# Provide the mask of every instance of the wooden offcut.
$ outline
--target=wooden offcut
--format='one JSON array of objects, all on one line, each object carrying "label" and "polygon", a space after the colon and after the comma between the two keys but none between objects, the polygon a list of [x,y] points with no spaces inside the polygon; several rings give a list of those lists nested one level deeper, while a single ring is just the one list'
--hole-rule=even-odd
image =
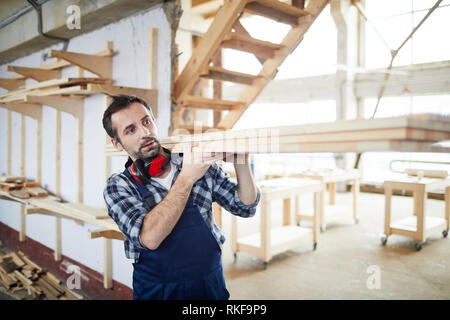
[{"label": "wooden offcut", "polygon": [[32,299],[65,300],[82,300],[83,297],[65,287],[62,281],[52,274],[44,270],[29,259],[22,251],[17,252],[13,252],[0,256],[0,284],[12,293],[24,290],[28,292]]}]

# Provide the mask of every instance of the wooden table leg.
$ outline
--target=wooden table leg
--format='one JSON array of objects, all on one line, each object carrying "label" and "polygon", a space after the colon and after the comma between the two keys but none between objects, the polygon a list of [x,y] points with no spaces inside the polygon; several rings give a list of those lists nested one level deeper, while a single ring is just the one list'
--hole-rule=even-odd
[{"label": "wooden table leg", "polygon": [[238,238],[237,221],[237,217],[234,215],[232,215],[231,220],[231,246],[233,254],[238,252],[237,240]]},{"label": "wooden table leg", "polygon": [[325,208],[326,204],[325,200],[326,188],[326,183],[322,182],[322,189],[320,193],[320,217],[319,221],[320,223],[319,227],[322,228],[325,224]]},{"label": "wooden table leg", "polygon": [[385,198],[385,215],[384,232],[386,236],[389,236],[391,233],[390,227],[391,213],[391,205],[392,193],[392,189],[391,189],[385,185],[384,187],[385,191],[384,190]]},{"label": "wooden table leg", "polygon": [[261,239],[262,259],[264,262],[268,262],[271,258],[270,253],[271,234],[270,233],[271,228],[270,227],[270,202],[262,201],[261,208]]},{"label": "wooden table leg", "polygon": [[329,203],[330,205],[334,205],[335,203],[336,188],[336,184],[335,182],[331,182],[328,184],[329,188]]},{"label": "wooden table leg", "polygon": [[445,190],[445,217],[447,225],[447,230],[449,229],[450,221],[450,186],[447,186]]},{"label": "wooden table leg", "polygon": [[299,196],[296,196],[295,199],[295,209],[294,207],[295,213],[295,222],[300,223],[301,217],[299,210]]},{"label": "wooden table leg", "polygon": [[353,215],[355,222],[359,221],[357,219],[358,201],[359,194],[360,190],[360,186],[359,181],[358,179],[354,179],[353,182],[352,190],[353,192]]},{"label": "wooden table leg", "polygon": [[416,213],[417,217],[417,238],[416,240],[423,242],[424,242],[425,238],[425,208],[426,204],[425,202],[426,198],[425,193],[425,189],[424,185],[419,185],[417,189],[413,191],[414,203],[414,212]]},{"label": "wooden table leg", "polygon": [[314,192],[314,200],[313,223],[313,238],[314,244],[316,244],[318,239],[319,227],[319,223],[320,223],[319,219],[320,211],[320,192]]},{"label": "wooden table leg", "polygon": [[283,225],[286,226],[291,225],[291,198],[287,198],[283,200]]}]

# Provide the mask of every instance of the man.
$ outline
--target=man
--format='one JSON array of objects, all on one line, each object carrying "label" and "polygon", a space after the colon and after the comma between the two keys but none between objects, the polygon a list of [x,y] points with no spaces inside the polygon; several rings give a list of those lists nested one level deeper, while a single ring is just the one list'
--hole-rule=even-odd
[{"label": "man", "polygon": [[230,181],[229,176],[214,162],[224,158],[221,154],[201,154],[200,161],[192,161],[192,154],[177,155],[162,147],[159,141],[156,125],[150,108],[145,101],[133,96],[116,96],[103,115],[103,125],[115,148],[120,151],[124,150],[130,155],[122,174],[113,174],[108,180],[104,192],[104,197],[109,213],[126,237],[124,245],[127,258],[134,259],[133,286],[133,299],[229,299],[224,279],[221,262],[221,247],[225,240],[223,231],[217,227],[213,220],[212,205],[214,201],[233,214],[243,217],[250,217],[254,215],[260,197],[260,193],[253,181],[246,155],[244,164],[234,163],[238,183]]}]

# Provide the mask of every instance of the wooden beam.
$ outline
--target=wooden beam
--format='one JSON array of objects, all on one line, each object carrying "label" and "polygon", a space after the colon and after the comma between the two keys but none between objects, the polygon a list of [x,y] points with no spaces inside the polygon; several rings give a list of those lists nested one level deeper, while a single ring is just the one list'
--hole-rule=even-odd
[{"label": "wooden beam", "polygon": [[7,66],[7,71],[14,72],[15,72],[24,76],[27,78],[29,78],[33,79],[37,81],[44,81],[62,77],[61,76],[61,71],[59,70],[44,69],[38,68],[33,68],[18,66]]},{"label": "wooden beam", "polygon": [[229,48],[246,52],[254,54],[255,56],[265,60],[266,59],[273,58],[275,53],[274,51],[284,48],[280,45],[269,42],[256,39],[249,36],[242,35],[234,32],[225,38],[220,47]]},{"label": "wooden beam", "polygon": [[150,28],[148,37],[148,62],[147,60],[148,66],[148,88],[153,89],[157,89],[158,62],[158,28]]},{"label": "wooden beam", "polygon": [[307,11],[297,8],[275,0],[271,0],[269,1],[263,1],[264,3],[254,1],[247,4],[244,10],[249,13],[262,16],[276,21],[282,23],[288,24],[292,26],[297,26],[299,23],[299,17],[308,15]]},{"label": "wooden beam", "polygon": [[[220,81],[213,81],[213,99],[218,100],[222,100],[223,83]],[[222,49],[219,48],[215,53],[212,58],[212,64],[215,66],[221,67],[223,66],[222,61]],[[222,118],[222,111],[220,110],[214,110],[213,113],[213,126],[216,127],[221,120]]]},{"label": "wooden beam", "polygon": [[238,101],[232,101],[216,99],[210,99],[201,97],[193,96],[186,96],[181,102],[181,107],[196,108],[202,109],[225,110],[231,110],[234,106],[238,106],[242,104]]},{"label": "wooden beam", "polygon": [[49,55],[50,57],[59,58],[67,61],[74,65],[97,75],[104,78],[112,79],[112,56],[101,56],[64,51],[50,50]]},{"label": "wooden beam", "polygon": [[244,84],[248,85],[252,85],[259,77],[254,75],[237,72],[225,69],[218,67],[212,66],[207,69],[206,73],[200,75],[200,77],[205,78],[216,80],[227,81],[231,82]]},{"label": "wooden beam", "polygon": [[4,88],[10,91],[16,90],[25,85],[25,80],[23,79],[4,78],[3,78],[0,78],[0,87]]}]

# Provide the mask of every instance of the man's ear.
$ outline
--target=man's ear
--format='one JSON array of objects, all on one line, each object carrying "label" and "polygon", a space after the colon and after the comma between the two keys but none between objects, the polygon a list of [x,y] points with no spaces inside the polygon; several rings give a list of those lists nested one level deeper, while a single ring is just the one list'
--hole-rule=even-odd
[{"label": "man's ear", "polygon": [[119,151],[123,151],[123,147],[120,142],[119,143],[116,139],[112,138],[111,137],[111,142],[115,148],[115,149]]}]

